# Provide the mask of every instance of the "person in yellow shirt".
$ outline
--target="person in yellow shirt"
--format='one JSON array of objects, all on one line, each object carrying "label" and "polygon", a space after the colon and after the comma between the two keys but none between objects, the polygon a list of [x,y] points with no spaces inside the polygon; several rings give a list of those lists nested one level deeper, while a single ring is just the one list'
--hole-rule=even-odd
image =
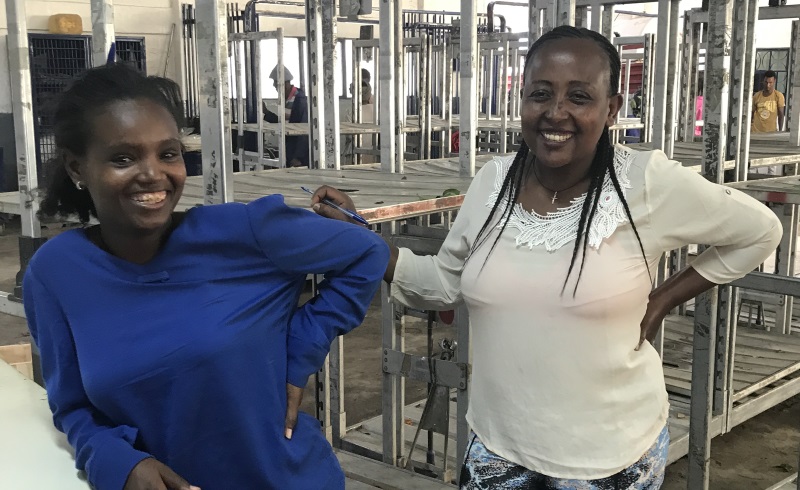
[{"label": "person in yellow shirt", "polygon": [[776,75],[774,71],[768,70],[765,74],[762,83],[763,89],[754,94],[752,100],[752,122],[751,131],[760,133],[780,131],[783,127],[784,119],[785,98],[783,94],[775,89]]}]

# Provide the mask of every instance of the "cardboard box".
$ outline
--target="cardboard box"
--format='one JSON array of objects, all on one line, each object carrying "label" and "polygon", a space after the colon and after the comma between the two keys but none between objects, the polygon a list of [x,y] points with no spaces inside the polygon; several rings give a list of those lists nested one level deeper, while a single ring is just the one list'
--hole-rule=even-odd
[{"label": "cardboard box", "polygon": [[24,344],[18,344],[14,345],[0,346],[0,360],[1,360],[9,364],[31,380],[33,379],[32,356],[30,343],[26,343]]},{"label": "cardboard box", "polygon": [[55,34],[64,34],[77,35],[83,33],[82,18],[76,14],[56,14],[49,17],[48,22],[48,32]]}]

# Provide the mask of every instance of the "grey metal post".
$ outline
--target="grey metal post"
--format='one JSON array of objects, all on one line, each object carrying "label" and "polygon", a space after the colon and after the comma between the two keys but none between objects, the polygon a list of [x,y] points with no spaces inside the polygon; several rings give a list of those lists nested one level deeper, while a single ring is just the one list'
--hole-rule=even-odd
[{"label": "grey metal post", "polygon": [[[746,68],[746,50],[747,46],[749,5],[746,1],[736,3],[734,11],[733,36],[732,51],[731,79],[730,116],[730,136],[740,135],[742,131],[742,123],[743,111],[747,111],[750,103],[750,98],[745,87],[750,87],[751,83],[745,76]],[[744,143],[740,137],[733,137],[729,139],[729,145],[726,149],[726,159],[729,155],[735,159],[735,174],[739,176],[739,168],[747,163],[740,161],[741,147]]]},{"label": "grey metal post", "polygon": [[706,61],[706,83],[704,101],[705,102],[703,143],[704,149],[704,175],[714,182],[722,183],[724,175],[723,169],[726,158],[726,151],[728,131],[729,86],[731,59],[731,32],[733,20],[733,0],[710,0],[707,50]]},{"label": "grey metal post", "polygon": [[642,99],[641,120],[644,126],[643,131],[644,137],[644,141],[651,141],[652,130],[651,117],[652,110],[653,90],[652,84],[653,80],[652,74],[653,70],[653,35],[649,33],[645,34],[643,67],[642,76]]},{"label": "grey metal post", "polygon": [[323,42],[323,17],[321,0],[307,0],[306,5],[306,25],[308,56],[308,66],[309,90],[307,95],[308,103],[310,139],[310,155],[309,162],[311,168],[326,168],[325,129],[326,114],[325,91],[325,75]]},{"label": "grey metal post", "polygon": [[[285,168],[288,164],[286,156],[285,133],[287,129],[286,124],[286,94],[284,89],[285,83],[284,40],[282,27],[277,29],[278,57],[277,61],[278,69],[277,77],[278,88],[278,113],[280,132],[278,140],[279,156],[279,168]],[[259,159],[263,159],[263,116],[261,113],[261,92],[260,45],[260,41],[256,41],[254,44],[257,50],[258,69],[254,75],[256,86],[259,132]]]},{"label": "grey metal post", "polygon": [[602,32],[603,10],[600,0],[594,0],[591,6],[590,29],[598,32]]},{"label": "grey metal post", "polygon": [[382,3],[379,13],[379,49],[378,56],[379,66],[378,75],[380,96],[379,100],[380,108],[380,136],[381,170],[390,173],[395,172],[396,122],[396,116],[397,106],[395,102],[397,96],[395,82],[395,57],[401,54],[395,52],[395,33],[394,6],[390,3]]},{"label": "grey metal post", "polygon": [[[265,168],[264,155],[264,120],[262,103],[263,99],[261,82],[262,78],[262,58],[261,41],[257,39],[251,43],[253,55],[252,56],[253,65],[251,73],[254,84],[255,106],[256,110],[257,136],[257,159],[258,169],[262,170]],[[279,53],[278,60],[278,68],[277,77],[279,108],[278,112],[279,120],[279,130],[278,139],[281,143],[285,142],[286,125],[285,114],[285,92],[284,90],[285,76],[282,63],[282,57]],[[285,150],[285,144],[278,147],[282,150],[279,159],[279,165],[282,167],[286,165]]]},{"label": "grey metal post", "polygon": [[115,34],[113,4],[113,0],[91,0],[92,38],[92,57],[94,66],[101,66],[106,64],[112,43],[115,41]]},{"label": "grey metal post", "polygon": [[[404,47],[402,1],[396,0],[394,2],[390,2],[393,6],[394,37],[390,39],[394,44],[394,51],[395,55],[393,60],[394,70],[395,98],[389,100],[393,101],[395,105],[394,120],[395,144],[393,148],[395,152],[393,172],[403,173],[405,156],[406,144],[405,124],[406,120],[406,73],[404,69],[406,52]],[[404,379],[398,383],[403,384]]]},{"label": "grey metal post", "polygon": [[565,25],[574,26],[576,21],[576,4],[575,0],[558,0],[558,12],[557,25]]},{"label": "grey metal post", "polygon": [[477,55],[477,28],[476,24],[477,12],[477,0],[461,0],[460,50],[460,152],[460,176],[465,177],[471,177],[475,175],[475,152],[477,121],[478,114],[476,69]]},{"label": "grey metal post", "polygon": [[36,193],[38,183],[36,149],[32,108],[32,92],[30,71],[27,20],[24,0],[6,0],[6,12],[8,28],[8,46],[15,139],[17,160],[16,161],[23,236],[36,238],[41,237],[41,228],[37,215],[39,204]]},{"label": "grey metal post", "polygon": [[668,52],[667,75],[665,124],[664,129],[664,150],[668,157],[672,158],[674,149],[676,121],[678,112],[676,107],[677,99],[676,94],[679,66],[678,62],[679,46],[679,34],[680,0],[670,0],[670,21],[669,38],[670,40]]},{"label": "grey metal post", "polygon": [[528,48],[540,37],[542,28],[542,14],[541,9],[537,6],[538,0],[529,0],[529,25]]},{"label": "grey metal post", "polygon": [[558,18],[558,0],[542,0],[544,3],[544,21],[542,27],[542,33],[548,32],[558,25],[557,16]]},{"label": "grey metal post", "polygon": [[668,61],[669,49],[673,42],[670,38],[671,10],[671,0],[658,0],[658,22],[656,40],[656,55],[654,89],[653,103],[651,107],[653,118],[652,136],[653,148],[665,150],[665,134],[667,122],[666,118],[667,108]]},{"label": "grey metal post", "polygon": [[610,40],[614,37],[613,25],[614,17],[614,5],[606,5],[603,7],[602,18],[602,23],[601,27],[603,35]]},{"label": "grey metal post", "polygon": [[[456,418],[457,422],[456,435],[456,458],[459,463],[463,463],[462,459],[466,453],[469,440],[469,427],[466,419],[466,415],[469,403],[469,389],[470,383],[468,382],[466,388],[457,390],[457,411]],[[470,361],[469,356],[470,351],[469,324],[468,310],[463,303],[456,308],[454,323],[456,326],[457,350],[456,355],[456,362],[460,364],[465,364],[469,365]]]},{"label": "grey metal post", "polygon": [[588,27],[588,6],[582,6],[578,7],[576,6],[574,11],[575,18],[574,25],[577,27]]},{"label": "grey metal post", "polygon": [[[29,260],[45,240],[41,235],[41,227],[37,215],[39,209],[36,146],[34,131],[32,107],[32,94],[29,55],[27,21],[24,0],[6,0],[6,13],[8,29],[8,47],[10,76],[16,150],[16,162],[22,232],[19,241],[20,269],[17,274],[15,287],[12,294],[0,293],[0,310],[19,316],[25,316],[21,306],[23,277]],[[42,374],[40,370],[39,354],[34,343],[33,351],[34,380],[43,386]]]},{"label": "grey metal post", "polygon": [[499,116],[500,118],[500,141],[499,152],[503,154],[507,153],[508,132],[509,108],[509,94],[507,88],[507,81],[509,69],[510,55],[510,47],[508,38],[506,36],[503,42],[503,48],[501,66],[501,83],[497,85],[500,92]]},{"label": "grey metal post", "polygon": [[[790,143],[796,146],[800,146],[800,67],[795,64],[792,67],[791,94],[790,98],[789,119],[788,125],[789,129],[789,139]],[[793,55],[795,62],[800,61],[800,21],[795,20],[793,23],[793,31],[796,35],[793,40]]]},{"label": "grey metal post", "polygon": [[[747,180],[747,175],[749,167],[749,156],[752,113],[751,106],[751,88],[745,88],[746,100],[746,105],[742,115],[742,121],[741,130],[739,134],[741,143],[739,149],[737,175],[737,180],[742,181]],[[755,70],[756,51],[755,46],[756,29],[755,28],[759,13],[758,0],[748,0],[747,36],[746,43],[745,70],[743,79],[748,85],[753,78]]]},{"label": "grey metal post", "polygon": [[196,23],[200,105],[199,110],[203,133],[202,144],[204,195],[204,204],[214,204],[233,201],[233,182],[232,153],[230,125],[230,113],[228,63],[228,40],[226,3],[222,0],[196,0]]},{"label": "grey metal post", "polygon": [[714,386],[714,367],[717,327],[717,287],[696,297],[695,308],[691,392],[688,464],[688,488],[695,490],[708,490],[709,481],[710,449],[711,445],[710,428],[713,406]]},{"label": "grey metal post", "polygon": [[695,114],[696,86],[695,82],[697,77],[696,68],[695,70],[698,51],[698,41],[694,35],[695,31],[691,13],[687,12],[684,18],[684,24],[683,28],[684,36],[682,42],[683,46],[681,56],[682,63],[681,78],[680,107],[682,107],[684,112],[682,117],[679,135],[682,141],[693,141],[695,129]]},{"label": "grey metal post", "polygon": [[[401,34],[395,32],[396,25],[394,4],[390,2],[382,2],[379,12],[379,56],[380,106],[381,166],[382,171],[391,173],[395,171],[396,131],[396,114],[395,57],[403,53],[395,53],[395,36]],[[396,407],[399,402],[397,395],[398,380],[394,375],[390,374],[385,364],[388,352],[395,349],[394,320],[394,306],[390,299],[389,288],[384,282],[381,286],[381,302],[382,348],[384,355],[384,369],[382,383],[382,426],[383,462],[393,465],[397,464],[398,454],[396,440],[396,428],[398,423]],[[391,239],[393,224],[381,225],[382,236],[386,239]]]},{"label": "grey metal post", "polygon": [[[340,143],[339,98],[336,92],[335,68],[337,64],[336,55],[336,35],[337,29],[335,0],[321,0],[322,22],[322,33],[323,87],[325,109],[321,121],[324,125],[324,140],[325,144],[324,151],[325,156],[324,165],[318,168],[340,169]],[[344,57],[344,49],[341,53]]]},{"label": "grey metal post", "polygon": [[[325,54],[325,34],[323,30],[323,11],[322,0],[308,0],[306,4],[306,38],[308,46],[308,121],[309,125],[311,153],[309,163],[311,168],[327,168],[326,134],[325,125],[327,118],[325,111],[327,107],[326,90],[326,71],[324,62]],[[333,65],[329,65],[328,71],[333,79]]]}]

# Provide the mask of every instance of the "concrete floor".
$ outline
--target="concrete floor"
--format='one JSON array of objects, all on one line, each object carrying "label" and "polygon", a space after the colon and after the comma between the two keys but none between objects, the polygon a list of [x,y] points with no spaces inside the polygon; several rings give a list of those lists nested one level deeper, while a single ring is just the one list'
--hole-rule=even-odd
[{"label": "concrete floor", "polygon": [[[715,439],[712,444],[711,489],[730,490],[754,490],[763,489],[787,477],[789,473],[796,472],[800,447],[800,399],[796,397],[735,428],[731,433]],[[380,310],[377,303],[373,303],[365,323],[345,338],[345,406],[348,426],[375,416],[381,412]],[[0,291],[11,291],[19,266],[17,237],[19,233],[19,226],[11,221],[0,238]],[[0,314],[0,345],[29,342],[30,338],[23,319]],[[423,354],[426,348],[425,323],[420,321],[409,321],[406,327],[406,350]],[[681,490],[686,488],[687,461],[683,458],[668,468],[663,490]],[[407,383],[407,399],[409,403],[424,398],[425,386],[420,383]],[[308,386],[303,406],[310,413],[313,409],[313,390]],[[452,338],[452,330],[442,329],[435,332],[435,340],[445,337]],[[62,231],[60,225],[54,225],[44,232],[49,236]]]}]

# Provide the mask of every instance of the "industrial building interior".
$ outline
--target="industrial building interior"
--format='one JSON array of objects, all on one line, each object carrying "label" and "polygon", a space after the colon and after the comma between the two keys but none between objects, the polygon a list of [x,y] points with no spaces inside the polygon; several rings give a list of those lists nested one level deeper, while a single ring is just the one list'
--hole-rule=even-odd
[{"label": "industrial building interior", "polygon": [[[328,185],[348,192],[370,228],[390,242],[420,254],[437,254],[477,171],[498,156],[515,154],[522,142],[523,75],[527,51],[540,36],[559,25],[586,27],[607,37],[620,54],[622,109],[609,133],[612,141],[640,151],[658,150],[712,181],[741,191],[770,206],[785,230],[777,251],[759,269],[684,304],[667,316],[654,344],[661,358],[670,403],[668,468],[663,488],[800,490],[800,315],[792,299],[800,294],[795,257],[800,197],[800,1],[732,0],[381,0],[3,0],[0,39],[0,217],[4,229],[0,248],[0,388],[0,489],[89,489],[64,436],[52,426],[36,350],[27,331],[22,300],[22,278],[29,259],[47,239],[80,225],[73,221],[42,220],[37,214],[46,177],[42,165],[56,154],[52,124],[57,96],[86,69],[107,63],[109,52],[142,72],[174,79],[181,88],[187,124],[183,131],[187,180],[177,211],[282,193],[288,206],[308,208],[310,200],[301,187]],[[325,365],[309,383],[304,408],[317,418],[344,471],[347,489],[454,489],[471,433],[466,417],[470,387],[470,328],[464,305],[451,312],[420,311],[392,302],[384,283],[361,328],[334,341]],[[775,73],[775,89],[785,95],[785,129],[770,133],[751,132],[751,94],[760,90],[767,71]],[[704,243],[665,253],[656,282],[663,282],[693,260]],[[286,112],[288,92],[276,89],[290,83],[308,96],[308,114],[298,122]],[[304,163],[286,149],[289,142],[308,146]],[[309,295],[313,294],[318,278],[309,277]]]}]

